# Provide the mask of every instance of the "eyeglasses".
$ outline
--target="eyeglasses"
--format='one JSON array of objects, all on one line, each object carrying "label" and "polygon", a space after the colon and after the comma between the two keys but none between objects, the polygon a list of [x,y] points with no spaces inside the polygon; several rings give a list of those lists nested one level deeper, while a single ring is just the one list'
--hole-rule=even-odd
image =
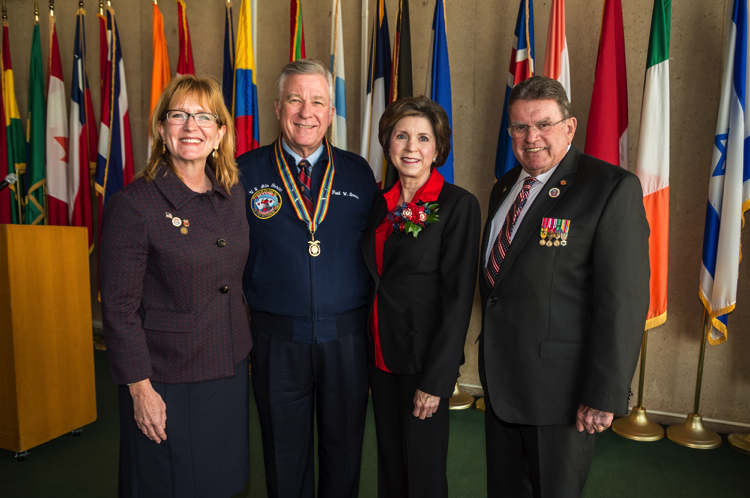
[{"label": "eyeglasses", "polygon": [[516,139],[525,138],[532,128],[538,136],[545,136],[549,134],[553,131],[553,127],[570,118],[564,118],[556,123],[551,123],[547,121],[538,122],[532,125],[522,124],[513,124],[506,129],[511,137]]},{"label": "eyeglasses", "polygon": [[217,123],[218,115],[206,112],[190,113],[179,110],[168,110],[166,113],[166,120],[173,125],[184,125],[190,117],[193,117],[196,124],[200,127],[207,128],[212,126]]}]

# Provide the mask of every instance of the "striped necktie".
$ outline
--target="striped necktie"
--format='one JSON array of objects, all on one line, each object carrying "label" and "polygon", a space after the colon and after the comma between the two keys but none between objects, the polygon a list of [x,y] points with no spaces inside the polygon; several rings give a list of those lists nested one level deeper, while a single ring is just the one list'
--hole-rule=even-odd
[{"label": "striped necktie", "polygon": [[306,208],[311,217],[313,214],[313,205],[311,187],[311,179],[312,167],[308,161],[304,159],[298,163],[299,173],[298,177],[300,190]]},{"label": "striped necktie", "polygon": [[494,287],[496,278],[509,246],[515,223],[518,217],[528,200],[531,186],[538,180],[529,176],[524,182],[523,187],[508,212],[496,242],[493,247],[486,269],[486,275],[491,287]]}]

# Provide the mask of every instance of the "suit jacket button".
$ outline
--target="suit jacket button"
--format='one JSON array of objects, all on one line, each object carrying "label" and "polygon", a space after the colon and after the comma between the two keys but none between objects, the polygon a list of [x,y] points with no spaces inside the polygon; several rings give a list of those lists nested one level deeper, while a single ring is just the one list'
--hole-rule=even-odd
[{"label": "suit jacket button", "polygon": [[227,294],[229,291],[229,290],[228,286],[225,285],[220,288],[220,292],[223,294]]},{"label": "suit jacket button", "polygon": [[489,303],[494,306],[497,302],[498,301],[498,297],[497,296],[493,296],[489,298]]},{"label": "suit jacket button", "polygon": [[222,248],[226,246],[226,240],[221,238],[217,240],[217,246]]}]

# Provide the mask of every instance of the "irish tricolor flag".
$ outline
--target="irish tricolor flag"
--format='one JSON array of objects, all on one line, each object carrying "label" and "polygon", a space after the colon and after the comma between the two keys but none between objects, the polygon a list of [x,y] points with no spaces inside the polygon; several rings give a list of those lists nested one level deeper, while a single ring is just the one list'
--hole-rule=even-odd
[{"label": "irish tricolor flag", "polygon": [[669,215],[669,160],[670,126],[669,52],[670,42],[671,0],[655,0],[653,10],[645,80],[637,158],[635,172],[639,177],[643,187],[645,211],[650,225],[649,252],[651,270],[650,285],[650,305],[645,328],[650,329],[666,322]]},{"label": "irish tricolor flag", "polygon": [[625,49],[621,0],[605,0],[592,99],[587,127],[585,153],[627,169],[629,145],[628,138],[628,106]]},{"label": "irish tricolor flag", "polygon": [[565,26],[565,5],[564,0],[553,0],[549,20],[547,42],[545,54],[544,71],[544,76],[554,79],[561,83],[565,89],[569,102],[571,99],[570,70],[568,48],[566,39]]}]

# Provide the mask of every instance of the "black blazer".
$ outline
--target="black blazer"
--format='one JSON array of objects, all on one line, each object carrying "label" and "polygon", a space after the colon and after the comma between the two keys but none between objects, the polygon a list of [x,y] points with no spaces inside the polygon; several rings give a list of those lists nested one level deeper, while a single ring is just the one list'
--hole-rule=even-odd
[{"label": "black blazer", "polygon": [[[388,213],[382,190],[375,198],[363,239],[363,254],[372,279],[370,302],[371,314],[375,295],[378,295],[378,317],[381,348],[385,364],[392,372],[402,374],[423,373],[419,389],[434,396],[450,397],[454,389],[459,367],[463,362],[463,350],[471,313],[475,288],[479,238],[481,226],[479,205],[476,197],[462,188],[445,182],[438,198],[440,221],[429,225],[422,230],[416,239],[410,234],[392,233],[385,243],[383,257],[382,276],[378,276],[375,255],[375,231]],[[373,352],[372,338],[370,334],[369,351]]]},{"label": "black blazer", "polygon": [[[521,168],[517,166],[498,181],[492,191],[481,250],[480,289],[483,317],[479,362],[482,384],[494,411],[503,421],[532,425],[561,425],[574,423],[579,403],[613,413],[626,413],[630,385],[637,361],[649,303],[649,228],[643,205],[641,184],[637,177],[625,170],[581,153],[573,145],[527,211],[516,232],[497,277],[494,289],[490,288],[484,273],[490,225],[497,211],[520,174]],[[549,247],[539,245],[541,224],[543,217],[571,220],[567,246]],[[559,188],[559,196],[553,198],[548,191]]]}]

